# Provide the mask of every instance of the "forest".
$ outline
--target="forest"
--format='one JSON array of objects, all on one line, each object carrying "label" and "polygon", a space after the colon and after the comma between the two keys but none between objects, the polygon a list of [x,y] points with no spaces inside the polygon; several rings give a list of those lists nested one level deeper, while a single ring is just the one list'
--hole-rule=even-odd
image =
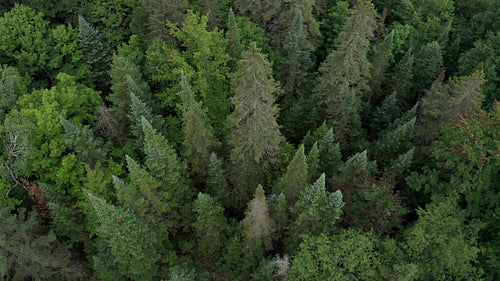
[{"label": "forest", "polygon": [[0,280],[160,280],[185,281],[378,280],[384,281],[451,280],[500,280],[500,45],[500,1],[494,0],[3,0],[0,4],[0,276]]}]

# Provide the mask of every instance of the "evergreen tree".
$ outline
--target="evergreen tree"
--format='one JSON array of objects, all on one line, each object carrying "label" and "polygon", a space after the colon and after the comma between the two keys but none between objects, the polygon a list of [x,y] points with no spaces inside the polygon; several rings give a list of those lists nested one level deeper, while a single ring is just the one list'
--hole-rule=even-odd
[{"label": "evergreen tree", "polygon": [[379,46],[373,62],[373,67],[371,71],[371,78],[369,84],[371,90],[375,98],[379,98],[383,94],[382,89],[382,85],[385,81],[386,70],[389,66],[389,61],[391,54],[393,40],[394,34],[394,29],[384,38],[384,40]]},{"label": "evergreen tree", "polygon": [[109,83],[109,79],[108,72],[111,66],[112,52],[110,48],[106,44],[100,33],[86,21],[80,14],[78,17],[80,37],[80,47],[84,54],[85,61],[91,66],[94,80],[99,90],[106,90]]},{"label": "evergreen tree", "polygon": [[131,211],[111,204],[102,199],[96,197],[89,193],[88,196],[94,206],[99,224],[98,235],[108,243],[112,258],[118,270],[123,278],[139,279],[144,280],[152,280],[154,276],[158,276],[158,263],[160,259],[161,243],[155,231]]},{"label": "evergreen tree", "polygon": [[434,41],[423,46],[417,50],[414,59],[414,64],[412,69],[413,71],[412,75],[413,79],[413,91],[418,93],[422,93],[424,89],[430,89],[432,84],[443,70],[445,69],[443,59],[441,48],[438,42]]},{"label": "evergreen tree", "polygon": [[141,73],[138,67],[123,56],[115,55],[113,58],[111,68],[109,74],[111,78],[111,89],[112,93],[108,96],[108,100],[112,102],[115,113],[121,118],[125,120],[127,114],[130,110],[130,92],[132,92],[143,101],[148,101],[150,100],[148,96],[149,92],[149,87],[147,83],[143,81]]},{"label": "evergreen tree", "polygon": [[194,225],[196,231],[197,241],[197,252],[202,256],[208,258],[214,262],[216,262],[219,258],[226,239],[224,232],[224,230],[227,226],[227,221],[223,214],[224,210],[217,202],[214,198],[207,194],[198,193],[198,197],[194,203],[194,210],[197,215],[196,221]]},{"label": "evergreen tree", "polygon": [[312,147],[307,156],[306,162],[308,167],[308,183],[310,184],[321,175],[320,164],[320,157],[319,150],[317,142],[315,142]]},{"label": "evergreen tree", "polygon": [[13,107],[17,100],[19,96],[27,92],[25,79],[19,73],[16,68],[6,65],[1,65],[0,68],[0,120],[4,120],[5,116]]},{"label": "evergreen tree", "polygon": [[304,26],[304,32],[306,37],[308,41],[305,46],[306,46],[311,50],[315,50],[317,46],[317,42],[320,35],[319,23],[316,19],[318,11],[317,9],[321,7],[321,1],[311,0],[300,0],[298,1],[286,0],[282,2],[281,21],[283,26],[283,30],[287,30],[290,25],[293,28],[292,21],[295,25],[297,18],[297,14],[300,13],[303,18]]},{"label": "evergreen tree", "polygon": [[180,105],[182,112],[183,129],[184,137],[184,155],[188,163],[190,164],[192,173],[205,179],[207,173],[210,154],[217,144],[212,128],[208,122],[207,114],[207,110],[203,108],[201,102],[197,102],[190,86],[186,80],[186,77],[182,73],[181,84],[181,91],[178,93],[181,97],[182,104]]},{"label": "evergreen tree", "polygon": [[93,134],[92,130],[88,128],[82,128],[82,129],[66,120],[64,117],[60,116],[61,122],[65,131],[65,138],[69,148],[75,151],[78,157],[83,161],[92,165],[94,165],[100,160],[106,159],[107,152],[104,146],[102,139],[96,139]]},{"label": "evergreen tree", "polygon": [[221,159],[217,157],[216,153],[211,153],[209,160],[208,172],[207,183],[207,188],[210,194],[218,200],[218,201],[223,203],[223,205],[227,207],[227,200],[224,200],[230,196],[229,188],[224,174],[223,163]]},{"label": "evergreen tree", "polygon": [[304,151],[304,145],[301,144],[294,157],[288,165],[285,175],[280,179],[277,185],[277,192],[274,193],[278,194],[283,193],[289,203],[293,205],[298,198],[301,191],[307,187],[308,183],[308,168]]},{"label": "evergreen tree", "polygon": [[236,21],[232,8],[230,8],[228,17],[227,26],[226,38],[228,42],[227,53],[229,54],[230,58],[227,64],[231,72],[235,72],[237,68],[238,61],[241,57],[242,49],[239,31],[237,26]]},{"label": "evergreen tree", "polygon": [[376,14],[373,5],[367,0],[359,0],[354,7],[350,16],[347,20],[343,30],[339,35],[336,41],[336,49],[331,53],[321,65],[319,69],[320,75],[318,82],[315,88],[315,93],[320,113],[320,118],[326,118],[329,124],[333,124],[345,115],[343,103],[352,91],[359,97],[368,90],[368,85],[371,65],[367,59],[367,54],[369,50],[370,39],[373,35],[376,24],[375,20]]},{"label": "evergreen tree", "polygon": [[234,95],[231,100],[235,107],[233,112],[228,118],[229,133],[228,138],[228,143],[231,147],[230,158],[235,167],[234,171],[238,173],[234,178],[234,183],[237,187],[235,195],[237,194],[240,208],[249,198],[252,187],[258,184],[264,168],[276,161],[277,154],[284,139],[280,132],[276,119],[279,110],[274,103],[279,89],[272,76],[270,64],[255,43],[250,44],[250,49],[242,55],[238,68],[232,79],[232,87]]},{"label": "evergreen tree", "polygon": [[153,125],[155,129],[161,128],[163,121],[160,116],[153,114],[151,107],[144,102],[137,96],[133,92],[129,92],[130,98],[130,110],[127,116],[130,122],[130,126],[132,134],[136,137],[136,146],[139,148],[143,146],[144,138],[144,133],[142,125],[142,119],[144,118],[148,123]]},{"label": "evergreen tree", "polygon": [[259,185],[256,190],[253,199],[248,204],[247,210],[245,212],[245,217],[242,222],[244,228],[243,233],[245,246],[248,250],[258,252],[271,249],[272,235],[275,230],[275,223],[271,217],[267,199],[264,193],[264,191],[261,185]]},{"label": "evergreen tree", "polygon": [[326,191],[325,182],[325,174],[323,173],[317,181],[305,189],[301,194],[300,198],[292,208],[292,212],[295,222],[290,226],[289,237],[287,245],[288,249],[295,249],[299,244],[301,239],[301,235],[318,235],[322,233],[328,234],[333,232],[336,222],[340,220],[344,203],[342,200],[342,194],[340,190],[332,193]]},{"label": "evergreen tree", "polygon": [[281,40],[280,34],[282,31],[282,26],[280,20],[280,16],[282,1],[272,0],[260,0],[254,1],[236,0],[235,5],[241,15],[250,19],[254,23],[265,31],[266,36],[271,39],[271,44],[274,48],[279,49]]},{"label": "evergreen tree", "polygon": [[407,50],[402,59],[398,62],[393,73],[392,80],[392,89],[397,95],[399,102],[406,108],[413,105],[414,98],[410,90],[411,90],[413,78],[413,68],[414,56],[412,53],[412,49]]}]

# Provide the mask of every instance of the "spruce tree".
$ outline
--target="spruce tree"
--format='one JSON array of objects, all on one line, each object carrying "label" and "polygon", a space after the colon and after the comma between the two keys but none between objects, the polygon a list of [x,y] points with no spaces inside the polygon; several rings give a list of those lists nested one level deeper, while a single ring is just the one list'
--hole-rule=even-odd
[{"label": "spruce tree", "polygon": [[152,227],[139,218],[130,210],[115,206],[91,194],[87,194],[95,209],[99,223],[98,236],[107,241],[111,253],[118,269],[124,279],[128,278],[146,280],[152,280],[158,273],[158,263],[160,260],[160,252],[162,248],[161,242]]},{"label": "spruce tree", "polygon": [[284,193],[285,196],[288,202],[293,205],[298,198],[301,191],[307,187],[308,179],[308,168],[304,151],[304,145],[301,144],[294,157],[288,165],[285,175],[280,179],[277,185],[277,189],[276,194]]},{"label": "spruce tree", "polygon": [[230,158],[235,167],[233,181],[237,188],[236,193],[239,208],[250,198],[251,191],[255,185],[259,184],[264,170],[271,163],[276,162],[277,154],[284,139],[280,132],[276,120],[279,110],[275,104],[276,94],[280,91],[277,84],[273,79],[271,65],[265,56],[261,53],[261,49],[256,47],[256,43],[252,42],[248,51],[243,54],[238,66],[238,70],[234,75],[231,82],[234,95],[231,100],[235,107],[233,112],[228,118],[229,133],[228,137],[228,143],[231,147]]},{"label": "spruce tree", "polygon": [[238,62],[241,56],[242,50],[239,31],[236,22],[234,14],[232,8],[230,8],[228,16],[227,27],[226,38],[228,42],[227,49],[230,59],[227,64],[231,72],[236,71]]},{"label": "spruce tree", "polygon": [[378,99],[383,93],[382,88],[385,78],[386,70],[389,66],[389,60],[391,56],[391,52],[394,34],[394,30],[392,30],[384,39],[379,45],[377,49],[378,49],[373,62],[373,66],[371,72],[371,76],[369,86],[373,95],[375,95],[374,99]]},{"label": "spruce tree", "polygon": [[391,86],[393,91],[397,94],[399,102],[407,109],[408,107],[413,105],[413,97],[410,90],[411,90],[413,78],[413,68],[414,56],[412,53],[412,49],[407,50],[403,57],[398,63],[395,68],[393,73]]},{"label": "spruce tree", "polygon": [[[320,23],[316,20],[317,16],[317,9],[322,5],[321,1],[313,0],[285,0],[282,4],[281,19],[282,29],[287,30],[289,26],[293,26],[291,23],[296,21],[296,17],[299,12],[303,18],[304,28],[304,33],[307,39],[306,45],[312,52],[316,49],[319,37],[320,37]],[[282,42],[284,38],[281,38]]]},{"label": "spruce tree", "polygon": [[214,153],[211,153],[209,160],[208,172],[207,183],[207,189],[210,194],[221,202],[227,207],[227,200],[223,200],[230,196],[229,191],[228,184],[225,177],[224,173],[223,164],[222,160]]},{"label": "spruce tree", "polygon": [[191,168],[191,172],[195,175],[205,178],[207,173],[210,154],[217,144],[217,142],[213,134],[213,130],[208,121],[207,114],[207,110],[202,107],[202,103],[195,100],[194,94],[183,73],[182,75],[181,80],[181,91],[178,93],[181,97],[182,104],[180,106],[182,113],[184,140],[183,144],[184,148],[184,155]]},{"label": "spruce tree", "polygon": [[310,184],[320,176],[322,172],[321,173],[320,166],[320,157],[319,150],[317,142],[315,142],[312,147],[307,156],[306,162],[308,167],[308,183]]},{"label": "spruce tree", "polygon": [[207,194],[199,193],[197,198],[194,203],[194,210],[197,215],[196,221],[194,225],[196,231],[197,241],[197,252],[202,256],[216,262],[219,258],[226,239],[224,231],[227,226],[227,221],[224,215],[224,209],[214,198]]},{"label": "spruce tree", "polygon": [[256,190],[253,199],[248,204],[247,210],[245,212],[245,217],[242,222],[244,228],[243,231],[245,246],[248,250],[255,252],[262,252],[271,249],[272,235],[275,230],[275,223],[271,217],[267,199],[264,193],[264,191],[261,185],[259,185]]},{"label": "spruce tree", "polygon": [[94,80],[100,90],[105,90],[109,84],[109,77],[108,72],[111,66],[112,54],[111,48],[107,45],[99,32],[93,27],[80,15],[78,16],[80,40],[80,48],[83,52],[85,61],[91,66]]},{"label": "spruce tree", "polygon": [[130,126],[132,134],[136,137],[136,145],[139,149],[143,146],[144,138],[144,132],[142,126],[142,118],[146,119],[148,123],[153,125],[155,129],[160,129],[163,122],[160,116],[154,115],[151,107],[144,102],[133,92],[129,92],[130,98],[130,110],[127,116],[130,122]]},{"label": "spruce tree", "polygon": [[370,71],[371,65],[367,59],[367,55],[370,45],[370,39],[373,35],[376,25],[376,15],[373,4],[368,0],[359,0],[354,6],[351,14],[345,24],[344,29],[339,35],[336,41],[336,49],[328,55],[326,59],[321,65],[319,69],[320,75],[315,91],[321,118],[326,118],[329,124],[333,124],[344,116],[343,105],[349,94],[353,91],[358,98],[368,91],[368,84],[370,77]]}]

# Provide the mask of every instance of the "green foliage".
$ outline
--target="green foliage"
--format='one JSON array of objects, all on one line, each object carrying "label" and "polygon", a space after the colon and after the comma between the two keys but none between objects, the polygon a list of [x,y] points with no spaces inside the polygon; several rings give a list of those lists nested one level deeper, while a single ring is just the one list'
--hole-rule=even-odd
[{"label": "green foliage", "polygon": [[284,176],[278,181],[276,189],[276,194],[284,193],[286,199],[289,203],[293,205],[298,198],[301,191],[307,187],[308,183],[308,168],[304,151],[304,145],[301,144],[294,157],[288,165],[287,170]]},{"label": "green foliage", "polygon": [[232,8],[230,8],[228,16],[227,25],[226,38],[228,42],[227,49],[227,53],[229,54],[230,58],[227,64],[231,72],[233,72],[236,70],[238,61],[240,59],[242,51],[242,47],[241,43],[239,30],[236,21]]},{"label": "green foliage", "polygon": [[111,253],[117,268],[123,278],[128,278],[146,280],[151,280],[158,274],[158,262],[160,258],[161,243],[155,232],[148,225],[129,210],[115,206],[91,194],[87,194],[94,206],[99,224],[98,235],[107,241]]},{"label": "green foliage", "polygon": [[218,260],[226,239],[224,232],[224,230],[227,226],[227,221],[223,214],[224,210],[217,202],[214,198],[207,194],[199,193],[197,198],[194,203],[194,211],[198,214],[194,225],[198,241],[196,251],[202,256],[208,258],[214,262]]},{"label": "green foliage", "polygon": [[217,157],[216,153],[212,153],[209,159],[208,170],[207,185],[207,189],[211,195],[218,199],[224,205],[222,206],[227,206],[227,199],[230,195],[227,181],[224,174],[223,163],[221,159]]},{"label": "green foliage", "polygon": [[333,50],[335,45],[335,41],[339,33],[343,30],[345,23],[346,18],[349,16],[350,12],[349,7],[349,3],[345,1],[337,1],[334,3],[327,2],[328,7],[325,15],[320,23],[320,45],[316,51],[317,61],[322,62]]},{"label": "green foliage", "polygon": [[476,245],[477,233],[472,226],[464,224],[464,214],[457,209],[457,204],[455,200],[451,198],[444,198],[441,202],[437,202],[427,206],[426,210],[420,209],[416,210],[419,217],[417,221],[406,233],[406,250],[412,261],[416,263],[419,268],[419,280],[464,280],[473,279],[481,275],[481,270],[474,266],[480,250]]},{"label": "green foliage", "polygon": [[[306,0],[296,1],[286,0],[282,2],[281,15],[281,22],[284,30],[288,30],[291,22],[293,30],[293,25],[297,19],[297,14],[300,13],[303,18],[304,26],[304,32],[306,37],[308,41],[305,45],[312,50],[315,50],[317,46],[317,42],[320,35],[320,24],[316,19],[318,11],[316,10],[322,4],[321,1],[311,0]],[[282,40],[284,35],[281,35]]]},{"label": "green foliage", "polygon": [[420,92],[426,89],[430,89],[432,84],[438,77],[441,72],[446,69],[444,67],[443,57],[440,45],[436,40],[427,44],[416,50],[412,68],[413,86],[414,91]]},{"label": "green foliage", "polygon": [[376,240],[371,233],[363,233],[356,230],[348,229],[350,230],[342,230],[339,234],[331,236],[324,233],[319,234],[315,236],[308,235],[304,236],[304,240],[300,245],[300,249],[294,257],[292,261],[292,268],[290,280],[376,280],[378,276],[378,268],[380,265],[380,258],[376,250]]},{"label": "green foliage", "polygon": [[130,126],[132,134],[136,137],[136,147],[142,147],[144,140],[144,133],[142,125],[142,119],[145,119],[149,123],[153,125],[155,129],[161,128],[163,121],[159,115],[153,114],[152,108],[138,97],[134,92],[130,91],[129,93],[130,99],[130,108],[129,112],[127,116],[131,124]]},{"label": "green foliage", "polygon": [[106,41],[110,43],[112,46],[116,46],[130,36],[129,23],[130,25],[130,16],[132,11],[140,2],[136,0],[115,0],[111,1],[99,0],[95,0],[93,4],[93,9],[91,12],[92,21],[98,23],[101,30],[105,35]]},{"label": "green foliage", "polygon": [[393,178],[390,178],[385,175],[378,180],[363,170],[357,177],[357,182],[350,184],[344,185],[341,189],[345,203],[343,210],[344,214],[344,224],[350,227],[360,229],[366,232],[371,231],[378,234],[387,233],[394,233],[394,230],[402,226],[402,218],[407,212],[402,203],[402,199],[399,195],[399,191],[393,191],[396,184]]},{"label": "green foliage", "polygon": [[12,207],[4,206],[0,206],[0,219],[2,222],[2,228],[0,228],[0,278],[7,280],[24,280],[31,279],[35,280],[50,279],[54,279],[75,280],[88,277],[83,264],[72,256],[70,249],[68,245],[58,240],[53,231],[48,231],[44,228],[40,219],[32,213],[28,212],[24,209],[18,209],[16,213],[12,213]]},{"label": "green foliage", "polygon": [[392,30],[377,47],[376,54],[373,61],[373,67],[371,71],[371,78],[369,84],[372,92],[375,98],[379,98],[382,94],[382,85],[385,79],[386,70],[389,66],[389,62],[391,55],[392,48],[394,35],[394,30]]},{"label": "green foliage", "polygon": [[296,218],[288,233],[290,237],[289,245],[290,249],[297,247],[302,235],[318,235],[321,233],[333,233],[336,225],[336,222],[340,220],[344,203],[342,200],[342,194],[340,189],[333,193],[326,191],[325,184],[325,174],[322,174],[316,182],[305,189],[296,203],[291,210],[294,218]]},{"label": "green foliage", "polygon": [[7,113],[12,110],[19,96],[27,92],[27,88],[24,80],[17,70],[16,68],[9,66],[3,64],[0,68],[0,121],[4,120]]},{"label": "green foliage", "polygon": [[213,134],[213,130],[208,121],[206,109],[202,107],[202,103],[196,101],[192,90],[184,75],[181,76],[181,91],[178,93],[181,97],[182,104],[181,105],[183,126],[184,140],[183,144],[184,148],[184,155],[191,168],[192,173],[202,178],[206,177],[208,170],[209,156],[211,152],[218,144]]}]

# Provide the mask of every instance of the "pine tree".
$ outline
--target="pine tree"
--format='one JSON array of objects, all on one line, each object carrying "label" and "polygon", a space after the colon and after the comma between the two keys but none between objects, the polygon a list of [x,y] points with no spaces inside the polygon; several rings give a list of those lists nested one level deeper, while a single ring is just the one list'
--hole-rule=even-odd
[{"label": "pine tree", "polygon": [[240,15],[249,18],[254,23],[265,31],[266,37],[271,38],[271,44],[274,48],[279,49],[281,41],[280,35],[282,31],[282,26],[280,16],[282,1],[274,0],[260,0],[254,1],[236,0],[235,5]]},{"label": "pine tree", "polygon": [[261,174],[269,164],[276,161],[277,154],[284,139],[280,132],[276,120],[279,110],[274,103],[279,89],[272,76],[271,65],[253,41],[249,50],[242,55],[238,68],[232,79],[232,87],[234,95],[231,100],[235,107],[233,112],[228,118],[229,133],[228,137],[228,143],[231,147],[230,158],[235,168],[234,182],[240,207],[249,199],[252,187],[258,184],[262,176]]},{"label": "pine tree", "polygon": [[[322,5],[321,1],[311,0],[285,0],[282,4],[281,19],[282,29],[287,30],[289,26],[294,26],[290,23],[297,21],[297,14],[300,13],[304,23],[304,33],[307,40],[306,46],[312,51],[316,49],[319,37],[320,37],[320,23],[316,20],[318,11],[316,10]],[[284,37],[280,39],[283,41]]]},{"label": "pine tree", "polygon": [[396,160],[400,155],[408,151],[412,146],[412,142],[413,134],[415,126],[416,119],[415,117],[407,122],[391,130],[387,130],[381,133],[379,137],[374,146],[375,158],[379,164],[385,167],[388,167],[392,160]]},{"label": "pine tree", "polygon": [[373,67],[371,71],[371,78],[369,84],[371,90],[375,98],[379,98],[383,94],[382,87],[383,82],[384,84],[385,78],[386,70],[389,66],[389,60],[391,55],[392,45],[394,34],[394,29],[384,38],[384,40],[379,46],[373,62]]},{"label": "pine tree", "polygon": [[125,119],[127,114],[130,110],[130,92],[133,92],[140,100],[149,101],[149,87],[147,83],[143,81],[141,73],[138,67],[123,56],[115,55],[113,58],[111,68],[109,74],[111,78],[111,89],[112,93],[108,96],[108,100],[113,103],[113,109],[120,118]]},{"label": "pine tree", "polygon": [[80,15],[78,17],[80,37],[80,47],[84,54],[85,61],[91,66],[94,80],[100,90],[105,90],[109,83],[109,79],[108,72],[111,66],[112,52],[109,46],[105,42],[100,33],[93,27]]},{"label": "pine tree", "polygon": [[259,185],[256,190],[253,198],[249,203],[245,213],[245,217],[242,222],[244,229],[243,231],[245,247],[251,251],[260,252],[271,249],[272,245],[272,235],[275,230],[275,223],[270,216],[270,212],[266,196],[265,197],[264,191],[261,185]]},{"label": "pine tree", "polygon": [[306,188],[308,184],[308,168],[304,151],[304,145],[301,144],[294,157],[288,165],[287,170],[285,174],[279,181],[277,185],[277,190],[276,194],[284,193],[285,196],[288,202],[293,205],[298,198],[300,194],[300,192]]},{"label": "pine tree", "polygon": [[194,210],[197,215],[196,221],[194,225],[196,231],[197,241],[197,252],[202,256],[208,258],[213,261],[217,261],[221,254],[221,251],[225,243],[226,238],[223,230],[227,227],[227,221],[223,214],[224,210],[214,198],[207,194],[198,193],[198,197],[194,203]]},{"label": "pine tree", "polygon": [[412,53],[412,49],[407,50],[403,57],[398,63],[395,68],[394,73],[392,79],[392,91],[396,93],[399,98],[399,102],[406,108],[413,105],[413,99],[412,95],[410,91],[412,86],[413,76],[413,68],[414,56]]},{"label": "pine tree", "polygon": [[320,157],[319,150],[317,142],[315,142],[312,147],[307,156],[306,162],[308,167],[308,183],[310,184],[321,175],[320,164]]},{"label": "pine tree", "polygon": [[321,65],[319,69],[320,75],[317,86],[315,88],[315,94],[319,103],[320,118],[326,118],[329,124],[333,124],[345,114],[342,110],[345,106],[341,106],[352,91],[354,91],[356,97],[361,97],[368,89],[368,85],[371,65],[367,59],[367,54],[369,50],[370,41],[377,23],[375,22],[376,14],[373,5],[367,0],[359,0],[355,5],[350,16],[347,20],[343,30],[339,35],[336,41],[336,49],[328,55],[326,59]]},{"label": "pine tree", "polygon": [[295,220],[294,224],[290,227],[288,243],[289,249],[295,249],[299,245],[301,235],[318,235],[321,233],[329,234],[333,231],[337,221],[339,221],[341,217],[344,204],[342,200],[342,193],[338,190],[332,193],[326,191],[325,182],[325,174],[323,173],[317,181],[305,189],[301,194],[300,198],[292,208],[292,213]]},{"label": "pine tree", "polygon": [[238,61],[241,57],[242,49],[239,32],[236,22],[234,14],[232,8],[230,8],[228,17],[227,26],[226,38],[228,42],[227,49],[230,59],[227,64],[231,72],[235,72],[237,68]]},{"label": "pine tree", "polygon": [[82,128],[82,129],[66,120],[64,117],[60,116],[60,119],[64,129],[66,142],[68,144],[68,148],[73,149],[81,160],[92,165],[96,164],[98,161],[106,159],[107,152],[104,146],[102,139],[96,139],[93,134],[92,130],[88,128]]},{"label": "pine tree", "polygon": [[207,114],[207,110],[203,108],[201,102],[197,102],[190,86],[186,80],[186,77],[182,73],[181,84],[181,91],[178,93],[181,97],[182,104],[180,106],[183,116],[182,115],[184,139],[184,155],[191,167],[192,174],[205,178],[207,173],[210,154],[217,144],[217,142],[213,134],[213,130],[208,121]]},{"label": "pine tree", "polygon": [[146,280],[152,280],[158,273],[158,263],[160,259],[161,243],[155,231],[131,211],[111,204],[90,194],[87,194],[95,209],[99,224],[98,235],[107,242],[119,272],[122,274],[122,278],[126,278]]},{"label": "pine tree", "polygon": [[218,201],[223,203],[223,205],[227,207],[227,200],[224,200],[230,196],[229,191],[228,184],[225,177],[223,167],[223,163],[221,159],[219,159],[215,153],[211,153],[209,160],[208,173],[207,184],[207,188],[210,194],[215,197]]}]

